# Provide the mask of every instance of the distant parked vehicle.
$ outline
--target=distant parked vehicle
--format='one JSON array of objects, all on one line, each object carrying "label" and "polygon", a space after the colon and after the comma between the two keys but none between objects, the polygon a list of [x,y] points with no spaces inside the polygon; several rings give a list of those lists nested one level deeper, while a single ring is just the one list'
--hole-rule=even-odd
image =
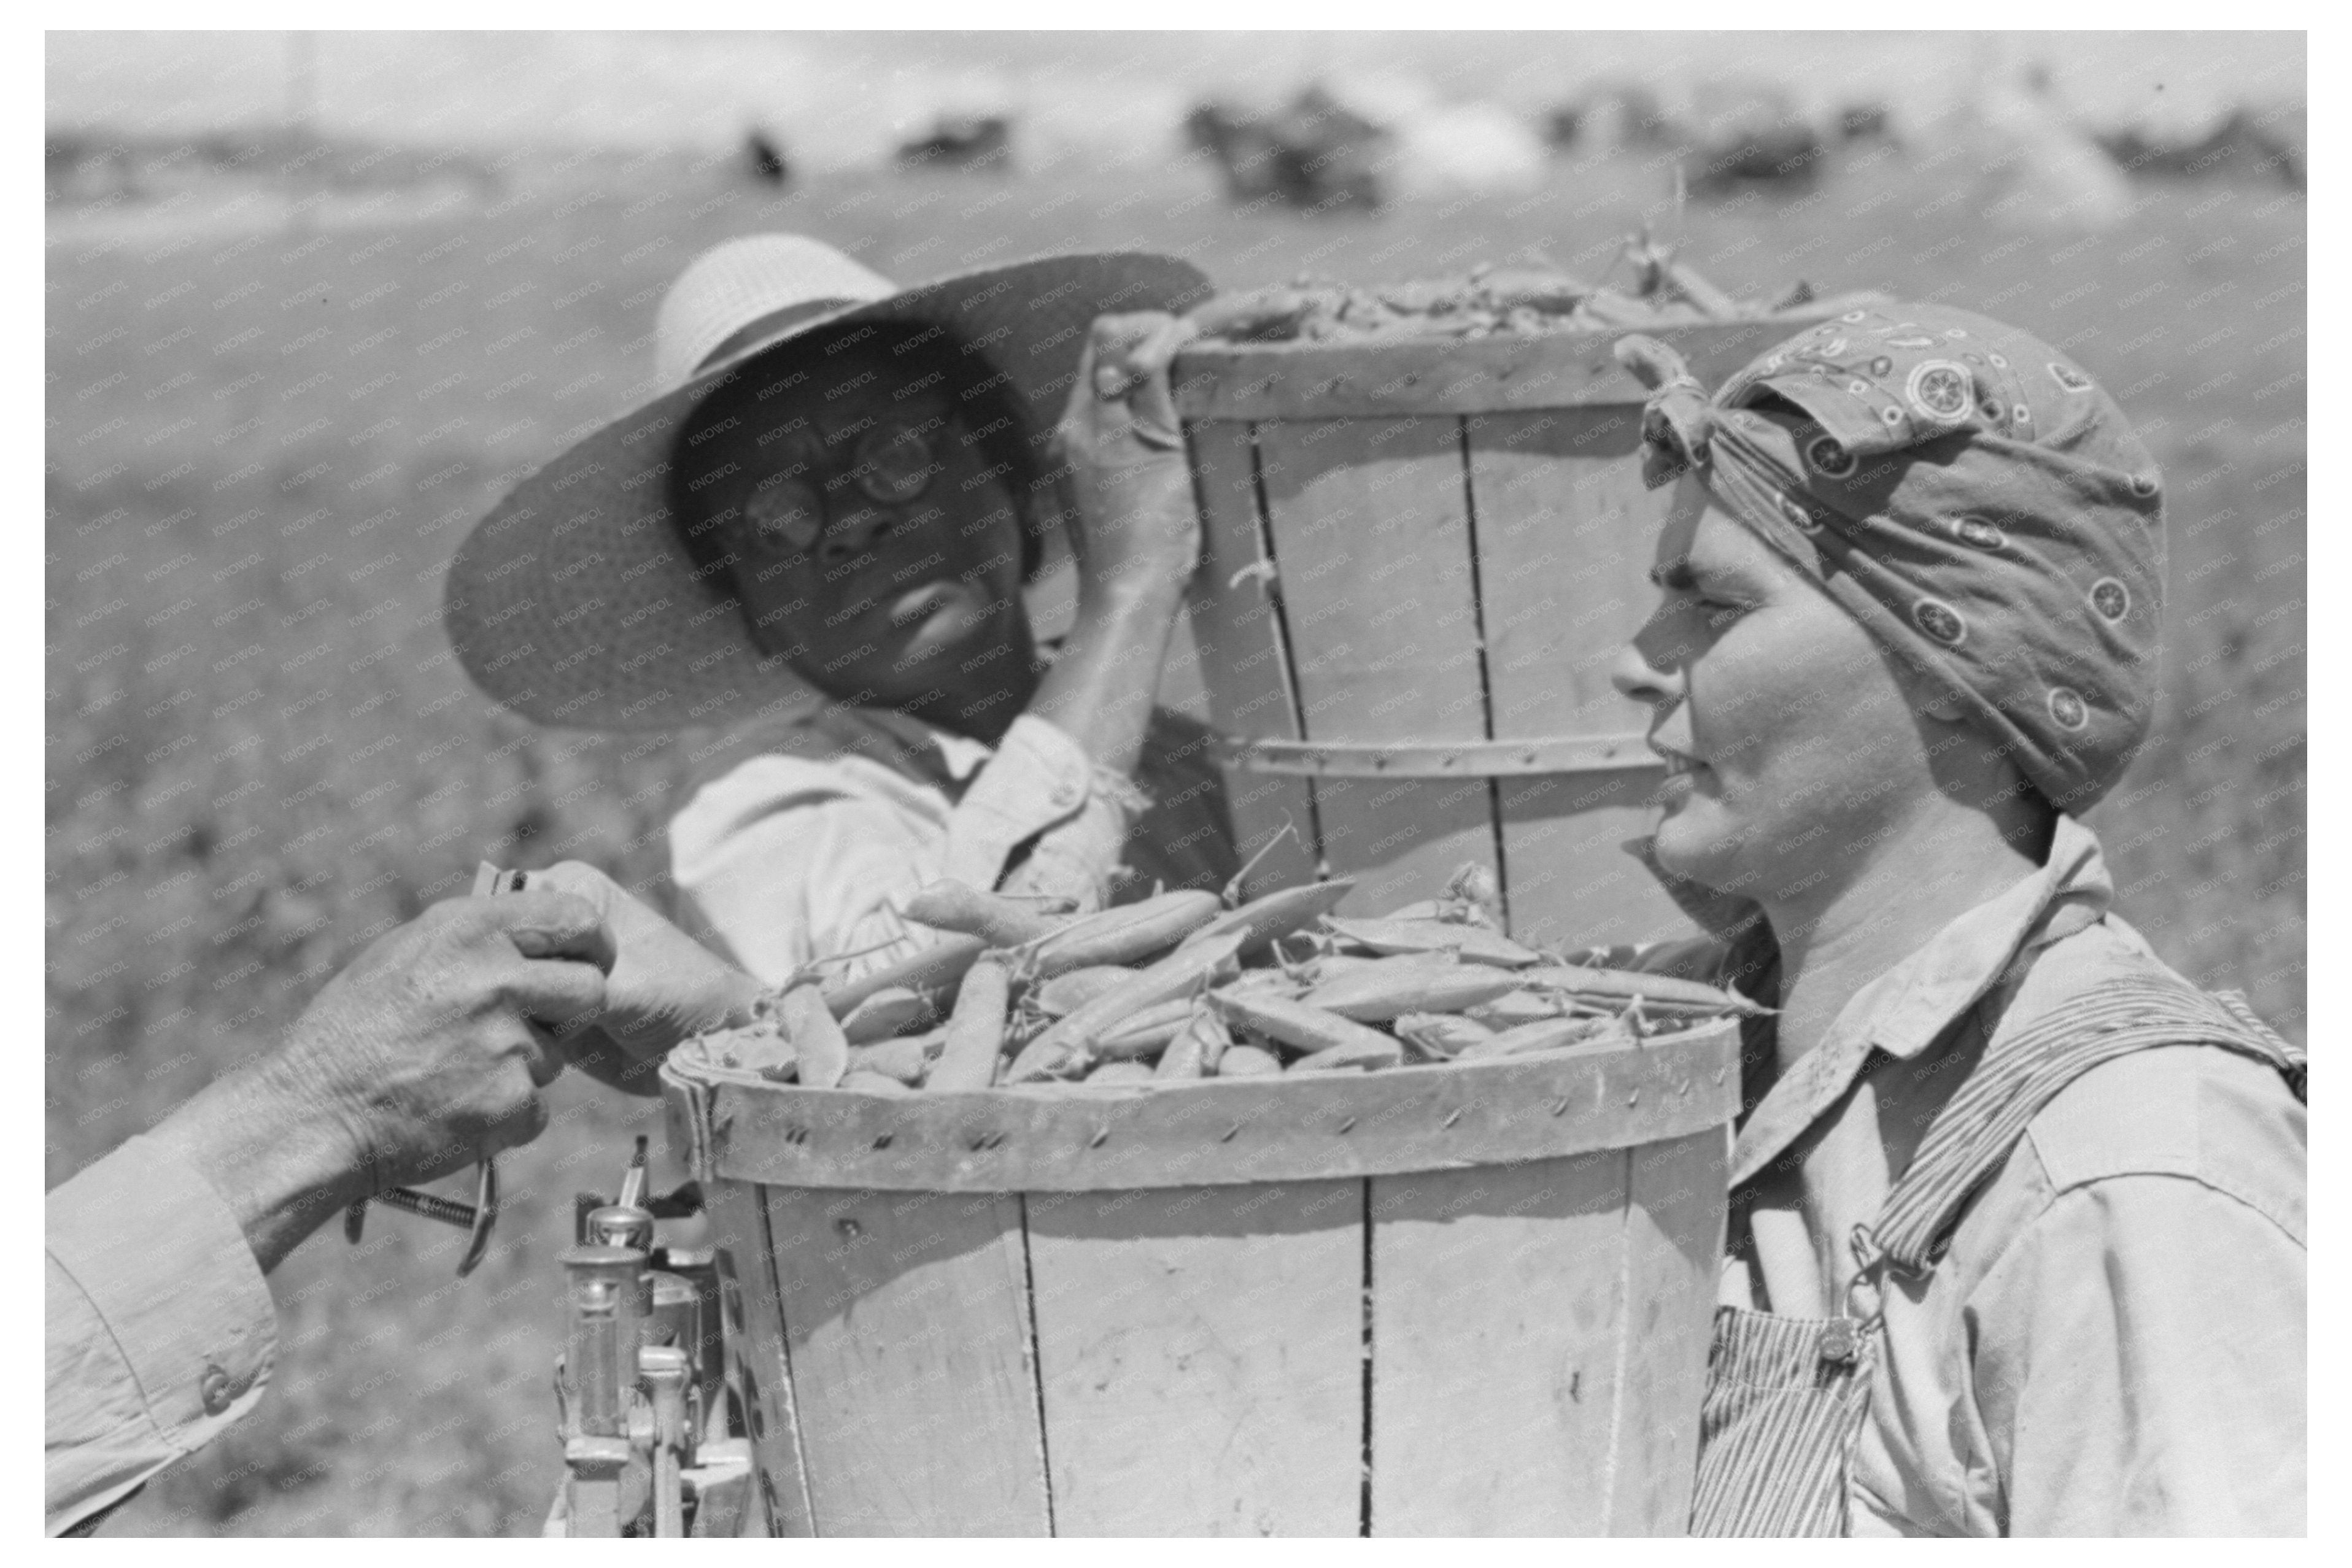
[{"label": "distant parked vehicle", "polygon": [[1012,163],[1012,118],[1002,114],[958,114],[940,115],[927,131],[901,142],[895,152],[895,161],[901,169],[929,168],[1002,172],[1009,170]]},{"label": "distant parked vehicle", "polygon": [[2270,177],[2295,192],[2306,189],[2307,114],[2304,105],[2294,104],[2262,112],[2243,105],[2233,106],[2199,129],[2160,125],[2142,120],[2094,131],[2095,139],[2125,170],[2136,173],[2189,178],[2223,174],[2249,174]]},{"label": "distant parked vehicle", "polygon": [[781,187],[789,183],[792,172],[789,161],[780,142],[761,129],[753,128],[745,136],[744,153],[751,177],[761,183]]},{"label": "distant parked vehicle", "polygon": [[1269,111],[1254,111],[1223,100],[1199,103],[1186,117],[1183,131],[1190,144],[1210,155],[1223,170],[1229,196],[1238,204],[1271,199],[1307,211],[1346,209],[1378,211],[1387,196],[1378,165],[1392,141],[1386,131],[1311,87],[1286,106]]}]

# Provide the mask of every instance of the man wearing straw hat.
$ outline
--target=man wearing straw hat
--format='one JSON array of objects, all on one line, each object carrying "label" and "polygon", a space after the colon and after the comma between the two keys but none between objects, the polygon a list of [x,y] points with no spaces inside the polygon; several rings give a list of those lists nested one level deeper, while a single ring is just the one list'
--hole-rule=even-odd
[{"label": "man wearing straw hat", "polygon": [[[446,626],[466,669],[491,696],[542,724],[622,731],[733,727],[697,756],[697,787],[670,826],[673,873],[690,927],[770,984],[814,958],[849,955],[849,975],[905,956],[924,936],[902,924],[894,905],[934,877],[1098,905],[1124,853],[1139,883],[1203,883],[1231,873],[1230,833],[1204,737],[1153,714],[1152,696],[1199,538],[1164,371],[1182,331],[1170,312],[1207,294],[1205,278],[1181,260],[1141,254],[1071,256],[1000,266],[904,290],[818,240],[773,233],[726,241],[693,261],[662,300],[656,325],[659,395],[575,444],[506,497],[459,549],[447,578]],[[1079,563],[1076,622],[1055,657],[1042,659],[1021,589],[1039,573],[1060,523]],[[596,881],[585,867],[563,866],[555,880]]]}]

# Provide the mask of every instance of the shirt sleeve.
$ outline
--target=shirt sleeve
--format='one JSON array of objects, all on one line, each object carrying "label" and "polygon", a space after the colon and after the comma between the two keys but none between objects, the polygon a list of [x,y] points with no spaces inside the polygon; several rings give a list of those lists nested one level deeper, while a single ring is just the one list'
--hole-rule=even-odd
[{"label": "shirt sleeve", "polygon": [[2066,1190],[2006,1250],[1970,1297],[1976,1405],[2004,1493],[2004,1532],[2015,1535],[2300,1535],[2305,1532],[2305,1249],[2295,1235],[2247,1202],[2189,1176],[2149,1174],[2108,1177]]},{"label": "shirt sleeve", "polygon": [[669,827],[672,867],[687,929],[770,986],[814,957],[876,949],[844,967],[853,977],[903,956],[925,937],[891,911],[936,873],[948,808],[943,796],[926,802],[912,785],[868,789],[851,765],[766,755],[746,761],[698,790]]},{"label": "shirt sleeve", "polygon": [[1129,825],[1148,802],[1133,785],[1108,769],[1097,768],[1075,739],[1049,722],[1026,714],[1013,722],[996,752],[956,806],[950,823],[946,874],[977,887],[1074,900],[1081,911],[1099,908],[1108,900],[1113,873],[1120,862]]},{"label": "shirt sleeve", "polygon": [[47,1195],[45,1201],[46,1528],[51,1536],[92,1523],[165,1467],[209,1442],[258,1402],[276,1359],[277,1314],[260,1268],[234,1215],[205,1177],[148,1139],[136,1137]]}]

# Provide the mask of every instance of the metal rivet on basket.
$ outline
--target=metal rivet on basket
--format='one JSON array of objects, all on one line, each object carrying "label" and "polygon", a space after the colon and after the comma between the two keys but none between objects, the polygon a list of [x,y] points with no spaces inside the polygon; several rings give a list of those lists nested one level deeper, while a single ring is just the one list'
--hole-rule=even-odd
[{"label": "metal rivet on basket", "polygon": [[844,1238],[854,1239],[861,1233],[861,1228],[856,1218],[844,1217],[837,1219],[835,1223],[836,1231]]},{"label": "metal rivet on basket", "polygon": [[891,1144],[894,1134],[886,1132],[876,1139],[872,1146],[877,1150],[887,1148]]},{"label": "metal rivet on basket", "polygon": [[1457,1108],[1446,1116],[1441,1126],[1451,1129],[1460,1119],[1464,1113],[1463,1108]]},{"label": "metal rivet on basket", "polygon": [[1564,1114],[1570,1104],[1570,1100],[1566,1097],[1562,1097],[1552,1102],[1550,1108],[1551,1114],[1556,1117]]},{"label": "metal rivet on basket", "polygon": [[1351,1115],[1339,1124],[1336,1130],[1338,1134],[1344,1134],[1349,1132],[1356,1124],[1357,1118]]},{"label": "metal rivet on basket", "polygon": [[1087,1145],[1088,1148],[1098,1148],[1109,1138],[1110,1131],[1107,1126],[1097,1130]]},{"label": "metal rivet on basket", "polygon": [[1226,1130],[1220,1137],[1219,1142],[1230,1142],[1242,1129],[1243,1124],[1237,1122]]},{"label": "metal rivet on basket", "polygon": [[1638,1101],[1640,1092],[1639,1087],[1635,1086],[1629,1091],[1626,1100],[1627,1106],[1633,1106]]}]

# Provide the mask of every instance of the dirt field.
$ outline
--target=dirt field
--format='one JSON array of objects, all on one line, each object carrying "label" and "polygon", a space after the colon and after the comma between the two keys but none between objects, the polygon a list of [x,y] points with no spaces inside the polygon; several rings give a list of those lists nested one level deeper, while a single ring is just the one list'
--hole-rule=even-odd
[{"label": "dirt field", "polygon": [[[1540,248],[1561,266],[1598,273],[1661,179],[1630,162],[1563,169],[1538,196],[1409,206],[1373,221],[1230,212],[1201,170],[1179,166],[1157,184],[932,178],[828,183],[773,196],[668,162],[534,170],[536,187],[429,224],[324,231],[56,232],[48,256],[47,595],[47,1175],[58,1182],[272,1037],[338,963],[426,902],[465,892],[478,859],[530,866],[576,855],[641,881],[660,869],[670,747],[541,733],[487,707],[458,672],[440,632],[440,574],[453,547],[503,486],[625,404],[648,373],[657,293],[701,245],[764,227],[812,231],[906,280],[1049,249],[1137,244],[1184,253],[1232,287],[1317,272],[1359,281],[1433,275]],[[2092,239],[2007,233],[1931,171],[1895,159],[1794,202],[1769,197],[1689,212],[1684,256],[1734,290],[1877,286],[1983,309],[2041,330],[2114,387],[2164,465],[2171,499],[2171,597],[2161,730],[2127,780],[2092,817],[2116,864],[2125,910],[2168,959],[2205,984],[2240,986],[2284,1032],[2302,1038],[2305,993],[2305,206],[2266,187],[2155,184],[2126,227]],[[462,1284],[450,1279],[459,1236],[379,1212],[360,1251],[322,1232],[280,1270],[281,1360],[263,1410],[123,1510],[110,1533],[511,1534],[536,1531],[561,1470],[550,1390],[572,1191],[614,1181],[630,1131],[659,1129],[608,1097],[566,1081],[547,1137],[508,1159],[509,1210],[490,1261]]]}]

